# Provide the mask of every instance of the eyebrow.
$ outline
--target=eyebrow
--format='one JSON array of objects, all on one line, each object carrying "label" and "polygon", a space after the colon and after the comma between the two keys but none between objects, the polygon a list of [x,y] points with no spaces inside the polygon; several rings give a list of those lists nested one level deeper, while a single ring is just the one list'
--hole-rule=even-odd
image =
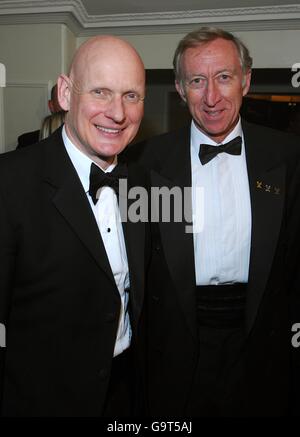
[{"label": "eyebrow", "polygon": [[227,72],[236,73],[236,69],[234,68],[226,68],[224,69],[223,69],[217,72],[216,74],[227,73]]},{"label": "eyebrow", "polygon": [[[114,90],[113,89],[103,85],[91,85],[89,88],[90,92],[91,91],[99,89],[107,90],[113,92],[119,92]],[[133,89],[131,88],[123,92],[122,93],[122,94],[126,93],[138,93],[140,92],[136,89]]]},{"label": "eyebrow", "polygon": [[[218,71],[214,73],[214,76],[219,74],[231,72],[229,73],[236,73],[236,69],[234,68],[223,68],[225,69],[218,70]],[[189,74],[188,78],[197,77],[208,77],[203,73],[193,73]]]}]

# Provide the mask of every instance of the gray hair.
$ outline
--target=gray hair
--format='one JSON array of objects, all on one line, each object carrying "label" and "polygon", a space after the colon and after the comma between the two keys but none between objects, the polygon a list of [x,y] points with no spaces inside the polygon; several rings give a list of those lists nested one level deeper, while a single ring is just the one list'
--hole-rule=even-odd
[{"label": "gray hair", "polygon": [[174,69],[175,77],[178,82],[182,82],[181,60],[182,56],[187,49],[195,47],[200,44],[210,42],[216,39],[221,38],[233,42],[237,49],[242,69],[244,74],[251,70],[252,64],[252,57],[251,57],[248,49],[245,45],[239,38],[228,32],[220,28],[212,27],[203,27],[187,34],[179,43],[176,49],[173,60],[173,65]]}]

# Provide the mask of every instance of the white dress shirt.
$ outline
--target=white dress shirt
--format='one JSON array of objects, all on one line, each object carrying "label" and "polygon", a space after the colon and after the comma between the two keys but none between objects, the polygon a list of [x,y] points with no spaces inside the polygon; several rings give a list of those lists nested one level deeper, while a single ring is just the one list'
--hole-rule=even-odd
[{"label": "white dress shirt", "polygon": [[[129,347],[131,338],[131,329],[128,311],[128,293],[124,291],[130,287],[128,264],[125,242],[116,193],[111,187],[102,187],[99,196],[98,201],[95,206],[88,192],[89,188],[90,167],[93,162],[90,158],[80,151],[70,140],[66,132],[65,127],[63,127],[62,136],[66,150],[76,170],[88,199],[96,220],[103,242],[110,265],[121,299],[121,305],[118,329],[114,351],[114,356],[118,355]],[[116,160],[106,170],[100,169],[105,172],[111,172],[118,162]]]},{"label": "white dress shirt", "polygon": [[251,235],[251,211],[249,187],[244,141],[240,119],[238,124],[230,134],[224,139],[223,144],[238,136],[242,136],[242,150],[241,155],[232,155],[225,153],[220,153],[205,165],[201,164],[198,156],[201,143],[209,144],[218,147],[216,143],[199,130],[193,121],[191,127],[191,157],[192,179],[192,206],[194,214],[197,194],[195,187],[203,187],[203,197],[204,219],[202,231],[193,233],[194,244],[196,285],[209,285],[228,284],[238,282],[248,282]]}]

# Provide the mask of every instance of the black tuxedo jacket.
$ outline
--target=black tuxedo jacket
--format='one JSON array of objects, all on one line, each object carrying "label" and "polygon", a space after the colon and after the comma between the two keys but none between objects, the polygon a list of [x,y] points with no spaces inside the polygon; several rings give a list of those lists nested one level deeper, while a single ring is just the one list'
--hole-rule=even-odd
[{"label": "black tuxedo jacket", "polygon": [[[94,216],[78,176],[65,150],[60,129],[42,143],[0,156],[0,320],[6,327],[6,348],[0,349],[0,402],[2,415],[23,416],[100,416],[107,391],[119,318],[120,298]],[[143,303],[145,246],[145,223],[127,223],[123,224],[129,265],[130,283],[130,314],[133,333],[132,344],[136,344],[141,311]],[[143,185],[143,175],[137,167],[128,165],[128,185]]]},{"label": "black tuxedo jacket", "polygon": [[27,132],[19,136],[18,139],[17,149],[22,148],[26,146],[34,144],[38,142],[39,140],[39,138],[40,130],[34,130],[36,131]]},{"label": "black tuxedo jacket", "polygon": [[[299,266],[299,191],[300,173],[296,171],[300,148],[299,139],[262,127],[243,123],[251,202],[252,224],[251,255],[246,310],[247,340],[240,361],[228,376],[229,390],[239,402],[241,415],[278,415],[287,413],[290,344],[291,330],[288,314],[288,300],[287,295]],[[150,224],[153,244],[149,278],[148,320],[149,406],[151,415],[184,415],[192,384],[195,367],[200,353],[196,317],[195,283],[193,234],[185,232],[186,222],[160,222]],[[190,138],[190,127],[176,132],[162,135],[134,147],[130,153],[150,170],[151,185],[157,187],[191,187]],[[235,381],[235,377],[241,369],[247,376],[241,381]]]}]

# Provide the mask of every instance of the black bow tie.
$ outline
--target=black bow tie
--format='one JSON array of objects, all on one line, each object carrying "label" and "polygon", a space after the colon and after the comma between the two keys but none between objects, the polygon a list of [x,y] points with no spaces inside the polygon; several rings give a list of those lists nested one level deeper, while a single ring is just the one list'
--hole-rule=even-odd
[{"label": "black bow tie", "polygon": [[92,163],[90,173],[90,180],[89,193],[92,198],[94,204],[96,204],[98,200],[97,193],[100,188],[104,186],[108,186],[114,189],[117,194],[119,190],[119,179],[127,179],[127,168],[124,163],[120,163],[110,172],[105,173],[105,172],[101,170],[98,166]]},{"label": "black bow tie", "polygon": [[234,155],[240,155],[241,153],[241,149],[242,139],[239,135],[237,137],[225,144],[221,144],[220,146],[214,146],[206,144],[200,144],[199,158],[202,164],[203,165],[204,165],[214,158],[217,154],[225,152]]}]

